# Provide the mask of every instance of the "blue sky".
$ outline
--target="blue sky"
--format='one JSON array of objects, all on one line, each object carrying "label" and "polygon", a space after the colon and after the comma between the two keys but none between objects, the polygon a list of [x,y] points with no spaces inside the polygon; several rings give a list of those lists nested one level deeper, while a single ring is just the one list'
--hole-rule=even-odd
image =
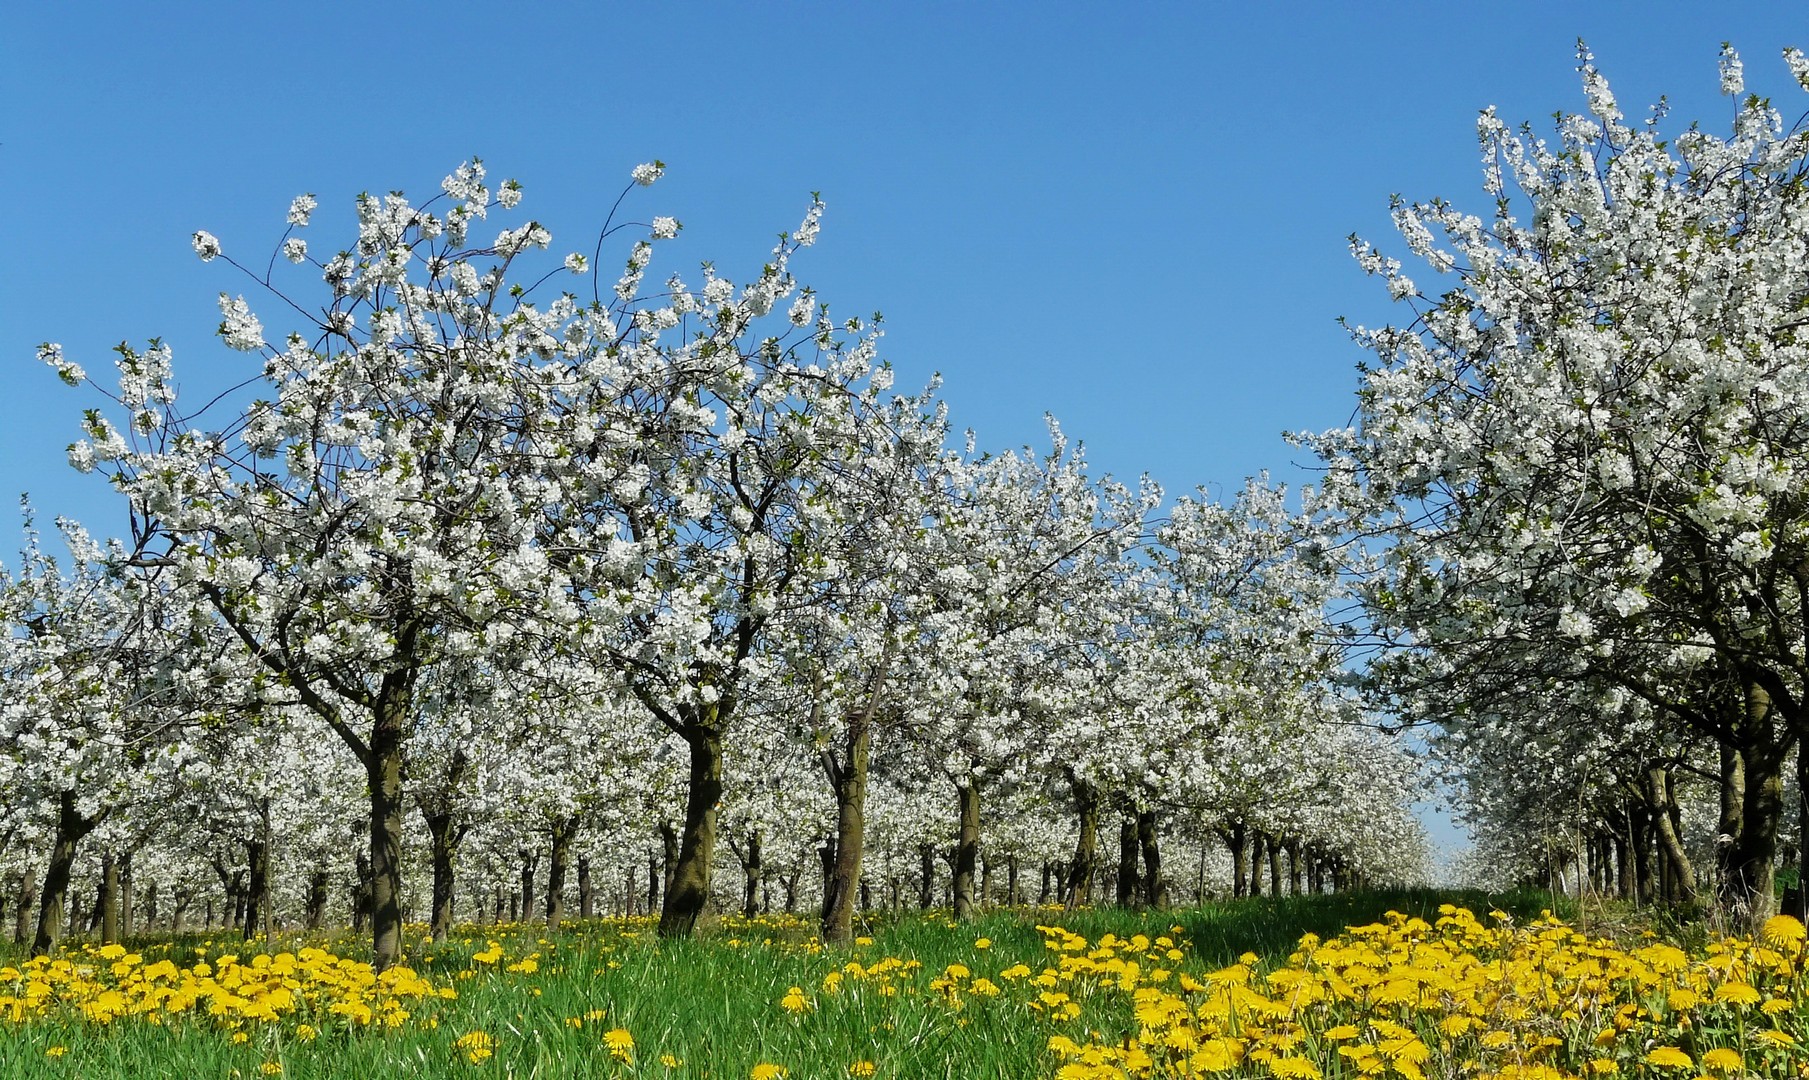
[{"label": "blue sky", "polygon": [[[33,356],[45,339],[103,378],[115,343],[165,337],[191,400],[249,363],[214,341],[217,293],[250,288],[229,266],[199,263],[187,238],[204,227],[236,254],[270,251],[295,193],[318,193],[313,243],[333,247],[350,232],[352,195],[398,188],[425,199],[458,162],[474,155],[527,188],[523,209],[553,230],[555,247],[585,248],[635,163],[660,157],[667,178],[629,198],[633,217],[678,216],[685,234],[658,251],[656,275],[709,260],[740,281],[820,190],[828,205],[821,242],[795,268],[840,314],[886,313],[886,355],[908,388],[940,370],[955,420],[993,448],[1043,441],[1042,414],[1052,411],[1102,471],[1227,492],[1261,468],[1298,482],[1304,460],[1278,433],[1346,423],[1360,355],[1335,320],[1381,323],[1395,310],[1349,258],[1344,238],[1356,231],[1399,254],[1386,217],[1390,192],[1487,210],[1478,182],[1474,115],[1491,103],[1511,122],[1581,108],[1573,46],[1584,36],[1630,115],[1669,94],[1675,131],[1694,118],[1721,129],[1733,107],[1716,93],[1720,41],[1743,51],[1749,88],[1774,95],[1791,118],[1809,105],[1777,59],[1783,45],[1809,46],[1809,22],[1796,4],[1673,3],[1109,4],[168,4],[18,4],[0,32],[0,191],[0,353],[12,367],[0,400],[0,494],[30,490],[43,516],[70,513],[103,535],[123,529],[123,515],[103,485],[69,471],[62,454],[92,393],[65,388]],[[274,336],[287,330],[275,305],[250,296]]]}]

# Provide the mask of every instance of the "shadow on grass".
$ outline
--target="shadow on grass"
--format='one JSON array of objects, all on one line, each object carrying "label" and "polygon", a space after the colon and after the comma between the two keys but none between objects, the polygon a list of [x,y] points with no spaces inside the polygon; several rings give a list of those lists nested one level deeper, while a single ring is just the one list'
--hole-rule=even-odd
[{"label": "shadow on grass", "polygon": [[1283,959],[1293,951],[1301,936],[1310,933],[1326,938],[1342,934],[1350,927],[1379,922],[1391,911],[1435,922],[1443,904],[1467,908],[1486,921],[1489,911],[1502,910],[1519,922],[1531,921],[1553,905],[1551,893],[1529,891],[1498,895],[1472,890],[1413,889],[1357,892],[1329,895],[1249,898],[1175,912],[1175,924],[1184,926],[1202,960],[1229,965],[1246,952],[1272,959]]}]

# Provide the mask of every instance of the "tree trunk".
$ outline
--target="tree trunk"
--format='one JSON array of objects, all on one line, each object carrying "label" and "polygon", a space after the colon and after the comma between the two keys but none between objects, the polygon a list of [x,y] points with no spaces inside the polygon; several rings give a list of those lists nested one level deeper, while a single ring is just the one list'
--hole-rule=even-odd
[{"label": "tree trunk", "polygon": [[353,928],[355,932],[364,932],[372,910],[372,870],[368,852],[359,852],[355,858],[355,882],[353,891],[352,914]]},{"label": "tree trunk", "polygon": [[466,829],[455,826],[454,815],[449,811],[422,814],[428,830],[432,879],[430,914],[430,932],[435,943],[447,940],[454,918],[454,903],[456,884],[456,852]]},{"label": "tree trunk", "polygon": [[1091,890],[1092,878],[1097,858],[1098,791],[1091,783],[1076,780],[1073,785],[1078,825],[1076,845],[1064,889],[1063,902],[1071,910],[1084,902]]},{"label": "tree trunk", "polygon": [[758,827],[750,827],[744,840],[744,846],[736,852],[742,866],[744,880],[742,914],[745,919],[752,919],[758,916],[761,890],[764,879],[763,852],[763,835]]},{"label": "tree trunk", "polygon": [[258,934],[260,927],[260,918],[268,919],[269,891],[269,846],[260,839],[245,841],[248,856],[249,882],[246,891],[246,916],[243,928],[244,940],[250,940]]},{"label": "tree trunk", "polygon": [[1138,858],[1139,854],[1137,825],[1135,820],[1128,817],[1120,823],[1120,852],[1116,880],[1115,900],[1118,907],[1128,907],[1137,900],[1140,890],[1140,880],[1138,874]]},{"label": "tree trunk", "polygon": [[1649,791],[1648,797],[1658,843],[1664,853],[1668,871],[1667,882],[1677,891],[1670,898],[1683,903],[1693,902],[1696,897],[1696,883],[1693,868],[1679,836],[1673,813],[1676,804],[1671,795],[1669,769],[1662,765],[1654,765],[1648,773]]},{"label": "tree trunk", "polygon": [[829,944],[847,944],[851,942],[855,886],[861,879],[865,834],[865,801],[868,783],[871,735],[869,718],[864,715],[849,717],[846,725],[843,762],[826,761],[836,796],[837,814],[835,861],[828,887],[821,930],[823,941]]},{"label": "tree trunk", "polygon": [[693,936],[709,898],[716,834],[717,808],[722,796],[722,731],[716,723],[695,723],[686,726],[684,736],[690,751],[690,762],[685,821],[678,859],[673,869],[661,912],[659,935],[666,938]]},{"label": "tree trunk", "polygon": [[38,890],[36,878],[35,865],[28,862],[21,871],[18,889],[15,898],[13,942],[18,945],[26,944],[32,931],[31,913],[38,900]]},{"label": "tree trunk", "polygon": [[533,918],[538,852],[533,849],[524,849],[519,853],[521,864],[518,881],[517,921],[527,922]]},{"label": "tree trunk", "polygon": [[1250,858],[1248,895],[1252,898],[1263,894],[1262,879],[1266,867],[1265,862],[1267,854],[1267,835],[1259,829],[1252,829],[1250,833]]},{"label": "tree trunk", "polygon": [[305,908],[304,924],[309,931],[318,931],[323,926],[328,899],[329,873],[324,869],[316,868],[311,875]]},{"label": "tree trunk", "polygon": [[1156,813],[1152,809],[1139,812],[1137,819],[1137,837],[1143,864],[1143,902],[1150,907],[1165,908],[1169,903],[1168,891],[1162,876],[1162,862],[1156,825]]},{"label": "tree trunk", "polygon": [[119,897],[120,888],[118,858],[111,851],[105,851],[102,857],[102,869],[96,916],[100,926],[102,944],[114,944],[119,941],[120,927]]},{"label": "tree trunk", "polygon": [[978,855],[980,822],[980,793],[977,781],[971,778],[967,782],[957,784],[957,794],[959,825],[952,879],[954,916],[957,920],[970,921],[977,916],[974,892],[974,879]]},{"label": "tree trunk", "polygon": [[[398,962],[401,951],[402,919],[401,913],[403,812],[402,759],[403,742],[412,676],[394,671],[384,677],[374,715],[366,762],[370,812],[370,854],[369,913],[371,921],[373,968],[380,973]],[[398,655],[403,654],[403,644],[398,644]]]},{"label": "tree trunk", "polygon": [[134,898],[133,863],[133,852],[128,850],[119,857],[117,894],[119,907],[119,923],[121,936],[128,938],[133,936],[137,931]]},{"label": "tree trunk", "polygon": [[577,864],[577,883],[580,917],[586,921],[594,917],[594,895],[589,856],[580,855]]},{"label": "tree trunk", "polygon": [[1228,827],[1219,830],[1221,838],[1224,842],[1231,856],[1233,871],[1233,898],[1241,898],[1248,894],[1248,875],[1246,827],[1240,819],[1232,822]]},{"label": "tree trunk", "polygon": [[934,904],[934,882],[935,862],[934,847],[929,844],[919,844],[918,849],[920,865],[920,876],[918,900],[920,910],[929,910]]},{"label": "tree trunk", "polygon": [[1271,834],[1267,839],[1268,866],[1270,882],[1270,895],[1278,898],[1281,894],[1282,869],[1281,858],[1282,850],[1280,840]]},{"label": "tree trunk", "polygon": [[1300,857],[1300,842],[1298,838],[1290,836],[1284,845],[1287,856],[1289,887],[1289,895],[1298,896],[1302,891],[1302,869]]},{"label": "tree trunk", "polygon": [[70,877],[77,845],[104,817],[104,812],[91,819],[83,817],[77,810],[75,791],[65,790],[59,794],[57,828],[40,898],[39,919],[31,950],[32,956],[43,956],[48,954],[60,935],[64,922]]},{"label": "tree trunk", "polygon": [[577,830],[578,821],[575,816],[557,820],[551,825],[549,841],[549,868],[545,909],[547,927],[549,931],[557,929],[562,921],[564,912],[565,879],[569,865],[571,839]]},{"label": "tree trunk", "polygon": [[1020,903],[1019,883],[1020,871],[1020,863],[1018,854],[1014,852],[1007,855],[1006,860],[1007,886],[1007,904],[1015,909]]},{"label": "tree trunk", "polygon": [[[1724,779],[1730,771],[1739,780],[1731,793],[1724,786],[1722,836],[1731,836],[1733,842],[1717,844],[1721,884],[1721,902],[1756,928],[1777,911],[1774,877],[1779,822],[1783,811],[1783,766],[1787,746],[1778,746],[1773,734],[1776,725],[1770,693],[1753,683],[1746,690],[1741,742],[1730,767],[1725,762],[1729,752],[1724,748]],[[1727,803],[1734,800],[1731,816]]]}]

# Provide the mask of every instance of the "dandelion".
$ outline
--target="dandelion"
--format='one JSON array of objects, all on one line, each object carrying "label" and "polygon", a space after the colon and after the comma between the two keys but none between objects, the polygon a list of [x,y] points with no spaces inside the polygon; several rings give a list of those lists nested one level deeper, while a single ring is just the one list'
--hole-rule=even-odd
[{"label": "dandelion", "polygon": [[848,1069],[848,1075],[852,1077],[873,1077],[877,1071],[876,1064],[868,1059],[852,1063]]},{"label": "dandelion", "polygon": [[1669,1046],[1661,1046],[1650,1051],[1644,1059],[1647,1063],[1660,1068],[1678,1068],[1687,1069],[1693,1067],[1694,1062],[1690,1055],[1678,1048]]},{"label": "dandelion", "polygon": [[1702,1067],[1715,1072],[1726,1073],[1742,1069],[1744,1065],[1744,1059],[1738,1051],[1724,1047],[1717,1047],[1702,1054],[1701,1063]]},{"label": "dandelion", "polygon": [[750,1074],[750,1080],[784,1080],[789,1076],[789,1072],[784,1066],[776,1064],[763,1062],[755,1065]]},{"label": "dandelion", "polygon": [[792,986],[781,1000],[780,1004],[786,1011],[795,1015],[809,1011],[813,1006],[799,986]]},{"label": "dandelion", "polygon": [[631,1062],[634,1045],[633,1037],[627,1029],[618,1027],[606,1032],[602,1038],[611,1058],[626,1063]]}]

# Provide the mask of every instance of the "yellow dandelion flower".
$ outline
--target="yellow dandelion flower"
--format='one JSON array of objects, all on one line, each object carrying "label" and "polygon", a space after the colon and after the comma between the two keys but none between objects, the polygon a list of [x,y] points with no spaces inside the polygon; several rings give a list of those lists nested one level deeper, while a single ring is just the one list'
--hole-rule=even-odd
[{"label": "yellow dandelion flower", "polygon": [[1617,1062],[1608,1058],[1595,1058],[1588,1063],[1588,1070],[1592,1073],[1598,1075],[1611,1075],[1619,1072],[1619,1066]]},{"label": "yellow dandelion flower", "polygon": [[789,1072],[784,1066],[776,1064],[763,1062],[755,1065],[750,1074],[750,1080],[784,1080],[789,1076]]},{"label": "yellow dandelion flower", "polygon": [[1717,1072],[1725,1073],[1742,1069],[1744,1065],[1743,1057],[1738,1051],[1724,1047],[1718,1047],[1705,1052],[1700,1059],[1703,1068]]},{"label": "yellow dandelion flower", "polygon": [[1755,988],[1744,982],[1735,981],[1721,984],[1714,991],[1714,1000],[1743,1006],[1757,1004],[1762,1000],[1762,996]]},{"label": "yellow dandelion flower", "polygon": [[791,986],[780,1002],[783,1009],[792,1014],[800,1014],[810,1010],[812,1006],[810,1001],[804,994],[800,986]]},{"label": "yellow dandelion flower", "polygon": [[669,1069],[674,1069],[684,1066],[684,1060],[670,1053],[663,1053],[659,1059],[662,1066]]},{"label": "yellow dandelion flower", "polygon": [[1678,1068],[1687,1069],[1694,1067],[1694,1062],[1690,1055],[1678,1048],[1669,1046],[1661,1046],[1650,1051],[1644,1059],[1647,1063],[1660,1068]]},{"label": "yellow dandelion flower", "polygon": [[261,1064],[258,1071],[265,1076],[276,1076],[281,1075],[283,1071],[283,1067],[280,1062],[272,1061],[266,1061]]},{"label": "yellow dandelion flower", "polygon": [[852,1063],[848,1069],[848,1075],[852,1077],[873,1077],[877,1071],[875,1062],[864,1060]]},{"label": "yellow dandelion flower", "polygon": [[46,1049],[45,1056],[55,1058],[64,1056],[67,1052],[67,1047],[62,1045],[55,1045]]},{"label": "yellow dandelion flower", "polygon": [[1770,918],[1764,924],[1760,936],[1764,942],[1775,947],[1802,943],[1809,934],[1802,922],[1789,915],[1781,914]]},{"label": "yellow dandelion flower", "polygon": [[1310,1060],[1300,1057],[1279,1057],[1271,1059],[1267,1064],[1272,1075],[1290,1080],[1321,1080],[1322,1074],[1319,1068]]},{"label": "yellow dandelion flower", "polygon": [[631,1061],[634,1042],[632,1035],[627,1029],[618,1027],[606,1032],[603,1037],[603,1041],[612,1058],[625,1062]]}]

